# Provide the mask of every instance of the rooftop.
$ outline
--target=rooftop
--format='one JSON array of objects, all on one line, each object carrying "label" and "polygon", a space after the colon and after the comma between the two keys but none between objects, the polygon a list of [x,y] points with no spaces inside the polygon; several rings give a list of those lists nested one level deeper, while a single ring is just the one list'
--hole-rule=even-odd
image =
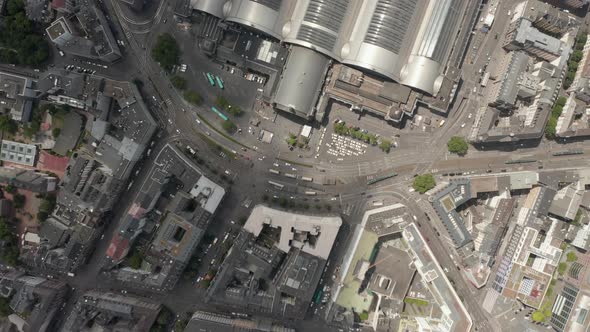
[{"label": "rooftop", "polygon": [[328,258],[333,244],[335,240],[342,222],[341,217],[325,217],[296,214],[274,209],[261,205],[256,205],[252,211],[244,227],[245,230],[257,236],[259,235],[265,225],[267,225],[280,231],[280,238],[276,246],[284,252],[289,252],[292,247],[301,249],[303,252],[326,259]]},{"label": "rooftop", "polygon": [[125,296],[108,292],[90,290],[81,295],[78,299],[73,310],[71,311],[64,324],[64,329],[69,331],[80,330],[85,327],[95,329],[112,329],[118,326],[123,328],[127,331],[134,332],[148,331],[155,321],[162,307],[160,304],[149,299],[132,296]]},{"label": "rooftop", "polygon": [[462,302],[457,295],[453,287],[421,234],[415,224],[411,224],[403,230],[403,236],[408,243],[419,274],[424,280],[435,300],[441,307],[444,316],[444,319],[439,323],[442,330],[451,331],[470,331],[473,323],[469,313]]},{"label": "rooftop", "polygon": [[2,147],[0,150],[0,158],[1,160],[15,163],[30,166],[34,166],[36,159],[37,149],[37,145],[27,144],[6,140],[2,140]]},{"label": "rooftop", "polygon": [[281,323],[273,321],[269,319],[251,318],[246,319],[233,317],[226,314],[220,314],[201,311],[196,311],[192,316],[184,331],[185,332],[230,332],[246,330],[250,332],[265,332],[269,331],[296,332],[292,329],[283,327]]},{"label": "rooftop", "polygon": [[471,194],[470,183],[469,179],[458,179],[452,181],[450,184],[434,194],[432,198],[432,204],[439,217],[443,223],[456,247],[461,247],[472,241],[471,235],[467,230],[463,222],[463,218],[454,210],[458,207],[472,198]]}]

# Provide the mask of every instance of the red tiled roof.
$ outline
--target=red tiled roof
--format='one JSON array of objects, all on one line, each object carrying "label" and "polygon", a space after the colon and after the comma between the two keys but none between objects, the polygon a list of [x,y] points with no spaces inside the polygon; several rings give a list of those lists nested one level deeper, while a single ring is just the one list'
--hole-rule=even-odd
[{"label": "red tiled roof", "polygon": [[106,253],[107,257],[109,257],[114,261],[118,261],[122,259],[127,255],[129,248],[129,240],[123,237],[118,234],[116,234],[109,245]]},{"label": "red tiled roof", "polygon": [[52,155],[45,151],[41,151],[39,157],[38,168],[56,173],[61,173],[65,172],[69,159],[68,157],[61,157]]},{"label": "red tiled roof", "polygon": [[66,0],[53,0],[51,3],[52,8],[56,9],[61,8],[63,8],[65,5]]}]

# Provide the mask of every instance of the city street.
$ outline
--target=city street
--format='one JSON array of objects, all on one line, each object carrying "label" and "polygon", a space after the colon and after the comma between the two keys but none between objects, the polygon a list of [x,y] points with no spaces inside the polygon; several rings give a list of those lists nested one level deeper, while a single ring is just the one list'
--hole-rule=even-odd
[{"label": "city street", "polygon": [[[433,173],[439,181],[446,181],[456,176],[523,171],[557,170],[588,166],[586,154],[590,154],[590,148],[583,142],[560,144],[543,141],[531,146],[521,146],[518,152],[511,149],[478,150],[472,147],[464,158],[447,152],[447,141],[454,135],[468,135],[482,95],[479,80],[486,68],[494,68],[500,64],[490,56],[501,44],[512,4],[507,1],[500,2],[493,27],[486,33],[474,31],[463,69],[463,81],[444,125],[428,134],[417,129],[394,129],[380,120],[364,117],[358,120],[358,126],[392,140],[397,146],[385,154],[378,147],[333,134],[333,120],[337,118],[351,124],[359,115],[349,111],[334,111],[325,125],[314,128],[311,149],[289,151],[284,136],[302,126],[279,115],[280,120],[263,120],[261,127],[278,132],[270,144],[261,143],[256,136],[248,133],[249,122],[260,84],[246,80],[240,75],[231,73],[200,52],[194,30],[180,30],[173,14],[174,1],[164,0],[152,3],[139,18],[119,1],[98,1],[107,13],[116,38],[124,42],[124,56],[121,61],[105,67],[97,66],[77,57],[67,56],[54,59],[55,68],[60,68],[72,64],[96,69],[95,76],[121,80],[136,80],[141,82],[141,90],[160,126],[160,132],[152,151],[140,165],[127,194],[123,194],[112,212],[112,216],[86,265],[67,280],[74,290],[65,308],[58,314],[56,326],[60,325],[80,294],[91,288],[120,290],[129,288],[104,276],[101,267],[108,246],[122,218],[152,170],[160,152],[168,144],[195,149],[196,159],[204,161],[203,169],[214,181],[226,183],[230,189],[207,233],[215,237],[234,236],[254,205],[283,198],[314,205],[331,206],[320,213],[340,213],[345,221],[340,237],[331,254],[332,265],[323,273],[327,285],[343,258],[353,228],[360,223],[365,210],[381,204],[401,202],[415,215],[418,226],[442,267],[457,266],[445,238],[437,235],[440,222],[426,197],[408,191],[416,174]],[[186,77],[190,90],[198,91],[204,99],[203,105],[194,106],[185,101],[181,93],[171,85],[169,77],[151,57],[151,50],[157,37],[164,32],[176,37],[182,54],[180,62],[187,65]],[[194,300],[204,298],[205,290],[190,280],[183,279],[172,292],[164,294],[145,290],[131,289],[130,293],[157,298],[176,313],[198,310],[232,310]],[[447,273],[472,316],[475,331],[502,331],[497,321],[481,308],[479,295],[456,267]],[[243,132],[230,135],[222,132],[219,118],[209,110],[219,95],[246,112],[241,118],[232,118]],[[222,251],[221,244],[217,244],[204,254],[198,273],[202,277],[212,265],[218,265]],[[315,321],[289,322],[316,332],[327,328],[322,323]],[[204,77],[205,72],[220,76],[225,83],[225,88],[212,87]],[[573,149],[581,149],[585,154],[563,157],[554,156],[555,152]],[[366,184],[369,179],[393,173],[398,175],[372,185]],[[535,160],[525,164],[507,164],[505,162],[523,158]],[[321,183],[327,178],[335,180],[329,186]],[[22,70],[26,75],[36,76],[34,71]],[[301,177],[311,177],[313,181],[303,181]],[[228,173],[230,181],[220,176]]]}]

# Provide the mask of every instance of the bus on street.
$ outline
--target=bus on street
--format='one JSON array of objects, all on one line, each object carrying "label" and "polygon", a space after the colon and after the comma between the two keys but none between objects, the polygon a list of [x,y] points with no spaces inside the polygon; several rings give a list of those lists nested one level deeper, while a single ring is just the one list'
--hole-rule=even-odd
[{"label": "bus on street", "polygon": [[208,73],[206,73],[207,80],[208,80],[211,86],[215,86],[215,81],[212,74]]},{"label": "bus on street", "polygon": [[216,81],[218,86],[219,86],[220,89],[224,89],[223,81],[222,80],[219,76],[215,76]]}]

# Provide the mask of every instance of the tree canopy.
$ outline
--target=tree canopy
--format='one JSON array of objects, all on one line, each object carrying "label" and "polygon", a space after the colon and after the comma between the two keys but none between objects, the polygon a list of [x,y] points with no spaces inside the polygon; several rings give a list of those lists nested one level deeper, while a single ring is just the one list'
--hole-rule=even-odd
[{"label": "tree canopy", "polygon": [[25,196],[21,194],[17,193],[13,195],[13,200],[14,208],[17,209],[23,208],[25,204],[26,200],[26,196]]},{"label": "tree canopy", "polygon": [[459,136],[454,136],[449,140],[447,144],[448,150],[449,152],[457,154],[461,156],[463,156],[467,153],[469,146],[468,144],[464,138]]},{"label": "tree canopy", "polygon": [[3,31],[0,35],[0,62],[6,63],[26,65],[38,65],[44,62],[49,56],[49,47],[47,41],[43,39],[42,34],[37,32],[36,27],[27,17],[25,11],[25,6],[23,0],[9,0],[7,3],[7,15],[0,23],[0,31]]},{"label": "tree canopy", "polygon": [[202,99],[202,98],[197,92],[193,91],[185,91],[183,95],[184,99],[188,102],[192,104],[197,106],[201,104],[203,100]]},{"label": "tree canopy", "polygon": [[141,253],[139,251],[135,251],[133,255],[130,258],[129,263],[130,267],[134,269],[138,269],[140,268],[143,261],[143,257]]},{"label": "tree canopy", "polygon": [[176,75],[171,77],[171,82],[174,87],[180,90],[185,90],[187,85],[187,83],[186,79],[180,76]]},{"label": "tree canopy", "polygon": [[391,141],[384,139],[382,139],[380,145],[379,143],[379,148],[383,151],[387,153],[389,153],[390,150],[392,145]]},{"label": "tree canopy", "polygon": [[0,130],[11,134],[16,134],[18,130],[18,126],[17,122],[12,119],[9,115],[0,115]]},{"label": "tree canopy", "polygon": [[170,72],[175,65],[178,65],[179,57],[179,49],[176,41],[172,35],[166,33],[158,36],[156,44],[152,50],[152,56],[155,61],[159,62],[160,66],[166,71]]},{"label": "tree canopy", "polygon": [[9,316],[13,312],[9,305],[10,300],[8,298],[0,297],[0,317],[5,317]]},{"label": "tree canopy", "polygon": [[4,242],[4,246],[0,252],[0,259],[6,264],[14,267],[17,263],[19,254],[19,250],[17,246],[17,238],[14,232],[10,228],[6,222],[4,218],[0,218],[0,241]]},{"label": "tree canopy", "polygon": [[223,122],[222,126],[225,131],[229,133],[231,133],[235,132],[237,128],[236,125],[231,121],[227,120]]},{"label": "tree canopy", "polygon": [[414,178],[413,187],[415,190],[421,193],[424,193],[431,189],[435,187],[436,183],[434,178],[432,174],[424,174],[418,176]]}]

